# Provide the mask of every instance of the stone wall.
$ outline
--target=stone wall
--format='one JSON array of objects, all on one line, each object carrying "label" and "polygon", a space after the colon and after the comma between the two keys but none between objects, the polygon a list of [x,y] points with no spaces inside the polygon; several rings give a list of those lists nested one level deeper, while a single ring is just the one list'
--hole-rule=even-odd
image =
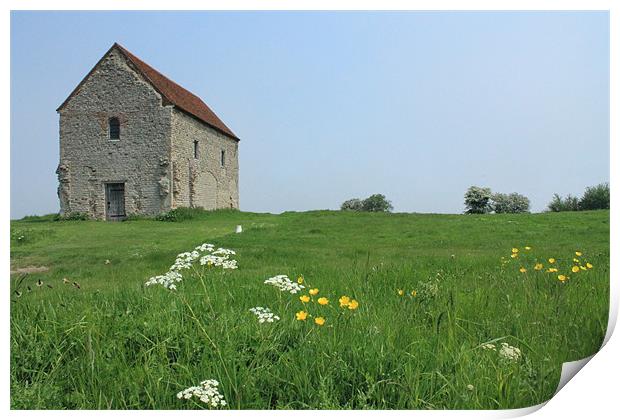
[{"label": "stone wall", "polygon": [[[172,155],[171,159],[173,170],[173,207],[201,207],[205,209],[230,208],[239,209],[238,179],[239,175],[238,154],[238,142],[231,138],[210,127],[201,121],[175,108],[172,113]],[[194,158],[194,141],[198,141],[198,158]],[[221,151],[225,152],[225,163],[221,165]]]},{"label": "stone wall", "polygon": [[[153,215],[170,209],[172,193],[170,146],[173,106],[162,104],[162,98],[144,79],[129,66],[125,59],[116,49],[112,49],[75,93],[60,110],[60,163],[57,171],[59,182],[59,194],[61,213],[84,212],[95,218],[104,219],[106,215],[105,182],[125,182],[125,206],[127,214],[142,214]],[[120,141],[109,140],[108,121],[112,116],[120,119]]]}]

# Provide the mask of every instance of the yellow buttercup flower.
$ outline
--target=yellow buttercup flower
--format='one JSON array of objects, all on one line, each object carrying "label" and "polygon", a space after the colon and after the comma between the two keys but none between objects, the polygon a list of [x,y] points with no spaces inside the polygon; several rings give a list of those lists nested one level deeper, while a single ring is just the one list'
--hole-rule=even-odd
[{"label": "yellow buttercup flower", "polygon": [[348,305],[348,309],[353,310],[357,309],[359,305],[359,304],[354,298]]},{"label": "yellow buttercup flower", "polygon": [[556,272],[559,270],[556,268],[550,268],[545,272],[550,273]]},{"label": "yellow buttercup flower", "polygon": [[322,317],[316,317],[314,320],[316,324],[320,326],[324,325],[325,321],[326,320]]},{"label": "yellow buttercup flower", "polygon": [[592,269],[593,267],[594,266],[590,263],[587,263],[586,266],[588,269]]},{"label": "yellow buttercup flower", "polygon": [[576,273],[580,271],[580,268],[577,266],[573,266],[571,270],[574,273]]},{"label": "yellow buttercup flower", "polygon": [[296,313],[296,319],[299,321],[305,321],[308,315],[308,313],[304,311],[300,311]]},{"label": "yellow buttercup flower", "polygon": [[556,262],[555,258],[550,258],[549,257],[548,262],[552,264]]},{"label": "yellow buttercup flower", "polygon": [[317,295],[319,293],[319,289],[318,288],[314,288],[309,290],[309,294],[315,296],[313,295]]},{"label": "yellow buttercup flower", "polygon": [[562,283],[563,282],[567,280],[567,277],[564,275],[558,275],[558,281],[559,279]]},{"label": "yellow buttercup flower", "polygon": [[543,264],[539,263],[537,263],[536,265],[535,263],[534,269],[538,271],[542,269],[543,268]]},{"label": "yellow buttercup flower", "polygon": [[512,253],[515,254],[513,253],[517,253],[520,251],[516,248],[512,248]]},{"label": "yellow buttercup flower", "polygon": [[350,298],[347,296],[342,296],[339,300],[340,306],[343,307],[349,305],[350,301]]},{"label": "yellow buttercup flower", "polygon": [[306,303],[310,301],[310,297],[306,295],[303,295],[299,297],[300,301],[304,303]]},{"label": "yellow buttercup flower", "polygon": [[530,246],[526,246],[525,249],[525,250],[529,250],[527,251],[531,250],[531,247]]},{"label": "yellow buttercup flower", "polygon": [[511,258],[517,258],[518,256],[518,254],[517,253],[513,253],[512,255],[511,253]]},{"label": "yellow buttercup flower", "polygon": [[297,279],[297,283],[299,284],[303,284],[304,280],[303,276],[300,275]]},{"label": "yellow buttercup flower", "polygon": [[411,293],[412,296],[415,297],[417,296],[417,291],[415,290],[414,289]]},{"label": "yellow buttercup flower", "polygon": [[327,305],[329,302],[327,298],[323,297],[322,297],[317,300],[317,302],[321,305]]},{"label": "yellow buttercup flower", "polygon": [[578,251],[576,251],[575,254],[577,256],[582,256],[582,252]]},{"label": "yellow buttercup flower", "polygon": [[580,262],[577,258],[573,258],[573,262],[578,263]]},{"label": "yellow buttercup flower", "polygon": [[522,267],[518,270],[522,273],[528,272],[527,271],[527,269],[523,267]]},{"label": "yellow buttercup flower", "polygon": [[403,296],[404,294],[404,290],[400,289],[398,289],[397,292],[399,296]]}]

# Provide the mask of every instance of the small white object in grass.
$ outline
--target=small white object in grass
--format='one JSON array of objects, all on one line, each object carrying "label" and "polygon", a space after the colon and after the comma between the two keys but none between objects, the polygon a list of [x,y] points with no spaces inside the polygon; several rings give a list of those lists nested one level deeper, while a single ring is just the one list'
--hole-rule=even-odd
[{"label": "small white object in grass", "polygon": [[237,225],[236,227],[236,231],[234,232],[238,233],[242,233],[242,227],[241,225]]}]

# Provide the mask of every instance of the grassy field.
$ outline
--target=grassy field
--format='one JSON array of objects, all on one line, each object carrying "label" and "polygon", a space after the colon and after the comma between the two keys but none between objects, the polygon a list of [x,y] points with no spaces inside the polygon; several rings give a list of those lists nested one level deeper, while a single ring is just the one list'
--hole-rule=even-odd
[{"label": "grassy field", "polygon": [[[88,221],[56,222],[47,217],[11,222],[11,267],[47,266],[47,272],[11,276],[11,404],[13,408],[51,408],[177,409],[206,407],[200,401],[178,399],[176,393],[206,379],[216,379],[230,409],[378,408],[429,409],[450,408],[492,409],[531,406],[551,397],[558,383],[562,363],[591,355],[598,350],[606,331],[609,297],[609,211],[521,215],[478,215],[367,214],[324,211],[275,215],[223,211],[206,213],[181,223],[140,220],[112,223]],[[226,271],[197,265],[174,292],[159,285],[144,287],[150,276],[165,273],[179,254],[205,242],[235,250],[239,269]],[[281,273],[294,280],[303,275],[305,289],[299,294],[284,293],[262,282]],[[248,309],[266,305],[282,319],[262,325]],[[340,307],[337,300],[344,295],[359,301],[359,308]],[[298,299],[312,287],[320,290],[307,304]],[[593,266],[573,274],[573,258]],[[296,320],[296,313],[305,310],[309,315],[305,321]],[[244,233],[233,233],[237,224],[243,225]],[[318,297],[327,297],[329,304],[319,305]],[[326,320],[321,327],[314,322],[319,316]],[[547,273],[549,267],[558,267],[558,272]],[[512,347],[502,352],[502,342]],[[557,275],[570,277],[562,283]],[[545,268],[535,270],[537,261]]]}]

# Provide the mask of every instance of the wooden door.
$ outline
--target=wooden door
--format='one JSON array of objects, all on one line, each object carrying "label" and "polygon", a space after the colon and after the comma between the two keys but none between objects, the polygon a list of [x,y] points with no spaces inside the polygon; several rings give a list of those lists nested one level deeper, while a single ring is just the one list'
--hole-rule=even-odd
[{"label": "wooden door", "polygon": [[107,220],[121,220],[125,218],[125,187],[124,183],[106,183],[106,216]]}]

